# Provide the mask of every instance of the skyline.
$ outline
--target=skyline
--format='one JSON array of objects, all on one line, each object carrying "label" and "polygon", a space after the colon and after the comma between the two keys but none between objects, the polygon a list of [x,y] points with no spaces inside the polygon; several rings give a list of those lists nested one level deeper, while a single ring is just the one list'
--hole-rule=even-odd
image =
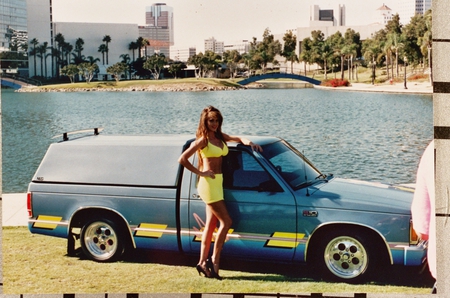
[{"label": "skyline", "polygon": [[[219,41],[230,42],[242,40],[250,40],[254,37],[260,40],[265,29],[269,28],[272,34],[283,34],[288,30],[293,30],[299,27],[308,27],[309,21],[309,11],[311,5],[319,5],[321,9],[330,9],[335,7],[339,4],[344,4],[346,9],[346,26],[368,25],[373,22],[375,11],[384,4],[392,8],[388,3],[390,1],[371,2],[361,6],[359,0],[344,0],[340,1],[330,0],[287,0],[277,1],[276,7],[271,0],[230,0],[226,1],[210,0],[169,0],[161,2],[174,8],[174,48],[185,49],[196,46],[197,51],[203,51],[204,45],[204,40],[213,37]],[[155,3],[154,1],[144,0],[134,0],[132,5],[124,6],[125,0],[109,0],[107,6],[103,0],[78,0],[76,7],[71,0],[55,0],[53,4],[53,21],[58,22],[115,23],[123,23],[145,25],[145,8]],[[395,0],[391,0],[394,5]]]}]

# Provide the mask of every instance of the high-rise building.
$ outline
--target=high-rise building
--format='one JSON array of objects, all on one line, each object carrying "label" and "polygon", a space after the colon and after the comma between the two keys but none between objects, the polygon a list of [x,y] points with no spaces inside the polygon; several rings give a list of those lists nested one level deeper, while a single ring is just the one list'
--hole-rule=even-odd
[{"label": "high-rise building", "polygon": [[431,9],[432,5],[432,0],[398,0],[398,12],[400,19],[401,24],[405,24],[409,23],[411,18],[415,15],[417,14],[424,15],[427,10]]},{"label": "high-rise building", "polygon": [[210,38],[205,40],[204,41],[204,48],[205,52],[207,51],[211,51],[217,54],[222,55],[224,51],[224,42],[220,42],[218,41],[213,37]]},{"label": "high-rise building", "polygon": [[139,26],[139,36],[148,40],[150,44],[147,48],[147,55],[151,55],[154,53],[161,53],[168,57],[170,56],[170,46],[174,45],[174,38],[173,15],[173,8],[163,3],[156,3],[146,8],[145,18],[146,22],[145,26]]},{"label": "high-rise building", "polygon": [[27,5],[26,0],[0,0],[0,51],[6,51],[10,50],[10,46],[13,45],[13,47],[19,46],[19,49],[21,43],[25,41],[26,43],[27,35],[26,37],[27,29]]}]

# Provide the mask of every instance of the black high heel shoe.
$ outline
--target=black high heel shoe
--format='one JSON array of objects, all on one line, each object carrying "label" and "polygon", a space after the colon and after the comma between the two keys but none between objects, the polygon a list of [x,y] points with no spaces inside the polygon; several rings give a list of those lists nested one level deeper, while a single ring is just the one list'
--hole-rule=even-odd
[{"label": "black high heel shoe", "polygon": [[215,278],[219,280],[222,280],[223,278],[217,274],[214,268],[214,264],[213,264],[211,259],[208,259],[206,262],[206,266],[210,271],[210,276],[208,277],[213,278]]},{"label": "black high heel shoe", "polygon": [[196,270],[197,270],[200,276],[201,276],[202,272],[203,273],[205,277],[210,277],[207,271],[208,269],[206,268],[208,267],[204,268],[199,264],[196,265]]}]

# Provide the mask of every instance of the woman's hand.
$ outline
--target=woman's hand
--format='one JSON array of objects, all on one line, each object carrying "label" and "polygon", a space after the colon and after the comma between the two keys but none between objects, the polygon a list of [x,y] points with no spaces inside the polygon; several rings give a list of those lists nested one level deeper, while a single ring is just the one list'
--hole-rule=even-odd
[{"label": "woman's hand", "polygon": [[250,141],[247,145],[251,147],[252,151],[255,151],[262,152],[263,150],[261,146]]},{"label": "woman's hand", "polygon": [[215,179],[215,173],[211,170],[205,170],[207,171],[202,171],[200,172],[200,176],[204,177],[208,177],[214,179]]}]

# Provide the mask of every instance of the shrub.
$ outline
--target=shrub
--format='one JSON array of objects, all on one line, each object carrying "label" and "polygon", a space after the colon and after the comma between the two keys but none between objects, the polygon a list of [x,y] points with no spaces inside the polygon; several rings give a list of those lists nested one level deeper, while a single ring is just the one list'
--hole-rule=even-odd
[{"label": "shrub", "polygon": [[346,79],[342,80],[343,79],[333,79],[329,80],[326,80],[322,81],[321,85],[323,86],[330,87],[346,87],[350,86],[350,82]]}]

